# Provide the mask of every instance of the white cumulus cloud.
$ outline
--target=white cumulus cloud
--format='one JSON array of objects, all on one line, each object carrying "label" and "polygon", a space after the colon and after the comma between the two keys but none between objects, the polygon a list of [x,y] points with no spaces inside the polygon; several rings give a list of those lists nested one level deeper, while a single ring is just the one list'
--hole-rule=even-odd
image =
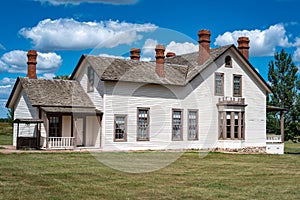
[{"label": "white cumulus cloud", "polygon": [[[26,51],[18,50],[13,50],[3,55],[0,60],[0,67],[3,65],[6,71],[10,73],[27,73],[27,53]],[[58,70],[62,63],[62,59],[61,56],[51,52],[49,53],[42,53],[38,52],[37,63],[37,74],[52,73]]]},{"label": "white cumulus cloud", "polygon": [[0,72],[2,72],[7,71],[8,67],[4,62],[0,60]]},{"label": "white cumulus cloud", "polygon": [[126,57],[113,55],[109,54],[99,54],[99,56],[104,57],[116,58],[121,59],[130,59],[130,57]]},{"label": "white cumulus cloud", "polygon": [[35,0],[33,1],[38,1],[42,3],[48,3],[55,6],[62,5],[67,5],[69,4],[74,5],[78,5],[82,3],[101,3],[106,4],[119,5],[123,5],[134,4],[138,2],[138,0]]},{"label": "white cumulus cloud", "polygon": [[130,44],[143,38],[140,33],[150,32],[155,30],[158,27],[151,23],[139,24],[115,21],[85,22],[80,22],[73,19],[57,19],[57,20],[46,19],[39,22],[37,26],[30,28],[22,28],[18,33],[26,38],[32,40],[34,48],[45,51],[62,50],[80,50],[105,47],[110,48],[123,44]]},{"label": "white cumulus cloud", "polygon": [[155,54],[156,54],[155,50],[156,46],[158,43],[158,41],[153,39],[147,39],[144,44],[142,48],[141,56],[141,60],[143,61],[147,61],[154,60],[155,58]]},{"label": "white cumulus cloud", "polygon": [[175,41],[171,41],[167,46],[166,48],[166,52],[173,52],[177,55],[180,55],[189,53],[198,51],[199,47],[198,45],[191,43],[187,42],[183,43],[176,43]]},{"label": "white cumulus cloud", "polygon": [[241,30],[230,32],[226,32],[222,35],[219,35],[216,39],[214,43],[215,45],[219,45],[221,46],[230,44],[234,44],[237,45],[237,39],[242,36],[244,36],[249,37],[250,41],[250,55],[253,56],[273,56],[276,50],[276,47],[289,47],[293,45],[288,41],[288,36],[287,36],[285,28],[283,24],[275,24],[264,30]]},{"label": "white cumulus cloud", "polygon": [[0,79],[0,99],[4,99],[8,98],[9,95],[14,85],[15,81],[15,79],[13,78],[4,77],[1,81]]},{"label": "white cumulus cloud", "polygon": [[294,53],[293,56],[293,61],[296,62],[300,62],[300,47],[298,47]]}]

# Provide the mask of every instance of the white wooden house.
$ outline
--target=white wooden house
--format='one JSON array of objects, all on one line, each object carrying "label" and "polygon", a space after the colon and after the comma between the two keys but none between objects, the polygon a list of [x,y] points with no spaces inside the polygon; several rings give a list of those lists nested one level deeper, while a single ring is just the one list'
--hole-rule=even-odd
[{"label": "white wooden house", "polygon": [[28,78],[18,78],[6,106],[15,109],[14,145],[17,145],[17,138],[25,137],[34,135],[37,139],[37,146],[44,148],[72,148],[77,146],[98,148],[105,151],[129,150],[196,149],[224,149],[235,150],[247,148],[265,150],[272,153],[283,153],[282,137],[269,138],[275,147],[269,147],[266,132],[266,95],[272,91],[269,86],[255,69],[248,61],[249,39],[241,36],[238,41],[239,47],[231,45],[210,49],[210,31],[202,30],[198,32],[199,40],[199,52],[176,56],[173,52],[165,54],[164,45],[156,45],[156,61],[140,61],[140,49],[135,48],[131,49],[131,60],[98,56],[82,55],[69,81],[35,79],[36,51],[28,51]]}]

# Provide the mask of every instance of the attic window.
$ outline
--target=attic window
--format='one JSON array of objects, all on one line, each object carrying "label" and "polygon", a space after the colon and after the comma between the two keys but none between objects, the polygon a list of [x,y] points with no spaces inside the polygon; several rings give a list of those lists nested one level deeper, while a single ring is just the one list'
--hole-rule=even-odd
[{"label": "attic window", "polygon": [[87,69],[87,78],[88,76],[87,85],[87,92],[93,92],[94,90],[94,71],[92,67],[90,65]]},{"label": "attic window", "polygon": [[232,67],[232,60],[230,56],[226,56],[225,59],[225,67],[233,68]]}]

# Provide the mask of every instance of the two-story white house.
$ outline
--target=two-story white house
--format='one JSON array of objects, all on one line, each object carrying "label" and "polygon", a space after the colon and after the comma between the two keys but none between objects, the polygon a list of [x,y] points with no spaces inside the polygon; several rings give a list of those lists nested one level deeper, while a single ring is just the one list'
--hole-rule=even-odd
[{"label": "two-story white house", "polygon": [[[199,38],[199,51],[183,55],[176,55],[170,52],[166,53],[163,45],[156,45],[156,61],[140,61],[140,48],[131,48],[131,59],[125,59],[86,55],[81,57],[69,80],[50,80],[36,79],[35,71],[37,53],[33,51],[28,51],[28,78],[18,78],[6,106],[15,109],[14,140],[14,146],[28,145],[34,143],[36,147],[45,148],[72,148],[78,146],[83,147],[98,148],[105,151],[126,150],[199,149],[236,149],[251,148],[264,150],[267,146],[266,125],[266,97],[271,91],[269,86],[250,63],[248,59],[249,49],[249,39],[241,36],[238,41],[238,47],[231,45],[210,49],[210,31],[202,30],[198,32]],[[280,138],[274,142],[282,142]]]}]

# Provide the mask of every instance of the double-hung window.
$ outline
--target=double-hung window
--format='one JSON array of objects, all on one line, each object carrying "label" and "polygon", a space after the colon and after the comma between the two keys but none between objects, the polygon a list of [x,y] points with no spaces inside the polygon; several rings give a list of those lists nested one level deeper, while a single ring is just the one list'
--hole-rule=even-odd
[{"label": "double-hung window", "polygon": [[115,115],[114,124],[115,124],[114,131],[114,141],[127,141],[127,129],[126,131],[127,123],[127,116],[125,115]]},{"label": "double-hung window", "polygon": [[188,140],[197,140],[198,138],[198,111],[196,110],[188,110]]},{"label": "double-hung window", "polygon": [[215,73],[215,95],[219,96],[223,96],[224,94],[224,74],[222,73]]},{"label": "double-hung window", "polygon": [[233,75],[233,96],[236,97],[241,97],[242,95],[242,76],[240,75]]},{"label": "double-hung window", "polygon": [[172,140],[182,140],[183,137],[181,136],[183,135],[182,130],[183,119],[182,118],[182,110],[178,109],[173,109],[172,112]]},{"label": "double-hung window", "polygon": [[140,141],[148,141],[149,139],[149,123],[150,119],[149,110],[151,109],[147,108],[138,108],[137,111],[137,140]]}]

